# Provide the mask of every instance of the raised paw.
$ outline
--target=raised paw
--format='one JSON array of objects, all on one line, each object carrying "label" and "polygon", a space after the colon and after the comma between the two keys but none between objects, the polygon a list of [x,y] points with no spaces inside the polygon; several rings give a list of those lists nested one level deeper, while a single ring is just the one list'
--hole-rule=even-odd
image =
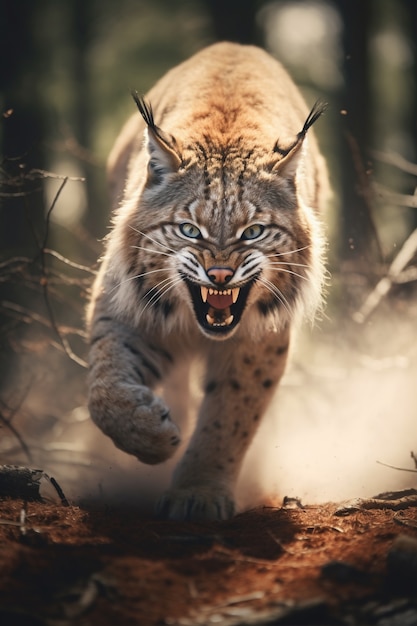
[{"label": "raised paw", "polygon": [[100,383],[90,386],[89,408],[92,419],[113,441],[116,446],[126,452],[135,456],[141,461],[148,464],[154,464],[162,462],[171,457],[178,447],[180,440],[179,429],[170,417],[169,411],[165,403],[148,388],[128,383],[111,387]]},{"label": "raised paw", "polygon": [[158,516],[167,519],[178,521],[213,521],[230,519],[235,513],[235,505],[232,495],[225,489],[216,485],[204,486],[171,489],[164,494],[158,503],[156,511]]}]

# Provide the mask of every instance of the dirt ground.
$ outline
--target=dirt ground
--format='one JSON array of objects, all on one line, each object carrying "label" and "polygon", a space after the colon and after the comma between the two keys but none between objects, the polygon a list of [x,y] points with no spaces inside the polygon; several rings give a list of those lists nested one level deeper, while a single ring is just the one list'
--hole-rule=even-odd
[{"label": "dirt ground", "polygon": [[145,518],[132,510],[83,510],[77,507],[5,499],[0,504],[0,623],[5,626],[126,626],[172,626],[276,624],[311,625],[341,624],[348,625],[411,626],[417,624],[417,492],[410,490],[399,494],[389,495],[387,500],[358,501],[348,506],[332,504],[303,507],[297,500],[250,510],[227,522],[209,523],[176,523]]}]

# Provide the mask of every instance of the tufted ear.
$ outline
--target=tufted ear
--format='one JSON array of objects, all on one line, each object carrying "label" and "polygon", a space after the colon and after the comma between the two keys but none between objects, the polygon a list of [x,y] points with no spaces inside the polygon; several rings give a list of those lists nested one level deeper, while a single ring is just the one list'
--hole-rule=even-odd
[{"label": "tufted ear", "polygon": [[294,178],[297,170],[301,153],[301,149],[308,130],[314,124],[327,108],[327,103],[319,99],[314,105],[309,114],[302,129],[297,135],[295,140],[289,147],[283,148],[279,146],[279,141],[277,141],[274,147],[274,152],[278,153],[283,157],[273,166],[273,171],[279,172],[280,175],[288,179]]},{"label": "tufted ear", "polygon": [[175,138],[166,134],[155,124],[151,105],[145,102],[145,100],[139,96],[137,92],[132,92],[132,95],[141,114],[147,126],[147,147],[149,155],[148,172],[148,184],[160,184],[166,175],[177,171],[181,164],[181,160],[176,150],[176,143]]}]

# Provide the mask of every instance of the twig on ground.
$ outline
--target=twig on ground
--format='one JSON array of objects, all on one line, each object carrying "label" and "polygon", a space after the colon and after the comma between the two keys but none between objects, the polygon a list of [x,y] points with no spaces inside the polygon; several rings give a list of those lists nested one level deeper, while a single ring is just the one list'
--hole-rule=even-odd
[{"label": "twig on ground", "polygon": [[337,516],[346,516],[361,510],[382,509],[395,510],[397,511],[407,509],[411,507],[417,507],[417,489],[409,489],[401,491],[379,494],[373,498],[365,499],[359,498],[341,504],[333,514]]},{"label": "twig on ground", "polygon": [[[389,468],[394,469],[398,471],[402,471],[407,472],[417,473],[417,467],[416,465],[416,469],[404,468],[399,467],[388,464],[378,461],[377,462],[378,464]],[[413,453],[411,453],[412,458],[414,458],[413,455]]]},{"label": "twig on ground", "polygon": [[400,525],[412,528],[417,529],[417,522],[415,518],[411,519],[403,516],[401,511],[397,511],[399,512],[395,513],[393,518],[396,523]]},{"label": "twig on ground", "polygon": [[45,501],[45,496],[40,492],[45,490],[45,485],[51,485],[58,496],[60,501],[63,506],[69,506],[69,503],[62,489],[54,478],[45,473],[43,470],[11,465],[0,465],[0,497],[10,497],[16,499],[23,499],[26,501]]},{"label": "twig on ground", "polygon": [[19,521],[20,523],[20,532],[23,537],[26,536],[27,532],[26,521],[26,503],[23,503],[23,505],[20,511]]}]

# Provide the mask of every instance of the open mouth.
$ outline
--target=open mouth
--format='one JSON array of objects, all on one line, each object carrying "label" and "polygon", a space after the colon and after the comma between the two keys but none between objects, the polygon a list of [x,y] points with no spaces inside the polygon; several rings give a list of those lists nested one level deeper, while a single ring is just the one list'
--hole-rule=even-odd
[{"label": "open mouth", "polygon": [[226,334],[236,327],[240,320],[247,301],[247,298],[253,282],[253,280],[242,287],[238,287],[218,290],[214,288],[197,285],[185,278],[185,281],[190,292],[196,316],[199,323],[205,330],[211,333],[222,334]]}]

